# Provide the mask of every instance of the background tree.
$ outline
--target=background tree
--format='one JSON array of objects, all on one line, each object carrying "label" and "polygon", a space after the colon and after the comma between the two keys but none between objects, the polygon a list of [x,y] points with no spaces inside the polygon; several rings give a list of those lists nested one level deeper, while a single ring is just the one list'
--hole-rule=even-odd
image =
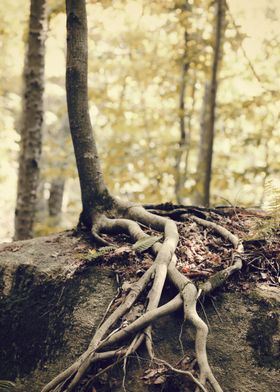
[{"label": "background tree", "polygon": [[222,55],[222,38],[224,30],[225,16],[225,4],[224,0],[218,0],[215,2],[216,10],[216,15],[214,35],[213,60],[211,70],[211,78],[210,83],[206,82],[202,109],[201,130],[196,177],[196,189],[195,204],[200,205],[209,206],[210,200],[210,191],[212,168],[212,162],[215,126],[216,100],[218,85],[218,70]]},{"label": "background tree", "polygon": [[28,42],[24,72],[24,81],[23,102],[21,124],[21,140],[18,177],[17,198],[15,216],[15,230],[14,239],[19,240],[31,238],[33,234],[33,226],[36,210],[37,194],[37,190],[39,182],[41,151],[42,141],[43,115],[44,111],[43,104],[44,80],[45,33],[46,9],[45,0],[31,1],[29,23],[28,38]]},{"label": "background tree", "polygon": [[62,105],[50,95],[47,100],[47,106],[48,110],[52,109],[52,113],[57,113],[58,117],[62,117],[61,121],[46,125],[44,129],[44,141],[41,165],[40,185],[38,191],[38,200],[34,228],[34,236],[50,234],[54,231],[62,230],[69,218],[69,208],[62,214],[63,203],[67,202],[68,195],[67,190],[67,185],[76,175],[76,171],[73,164],[74,159],[70,137],[68,115],[65,115],[65,105]]},{"label": "background tree", "polygon": [[188,35],[187,26],[190,15],[190,6],[187,0],[183,6],[182,13],[183,15],[181,20],[184,27],[184,50],[182,58],[182,70],[179,89],[179,116],[180,138],[178,145],[176,160],[175,165],[175,189],[176,202],[181,203],[182,201],[181,196],[181,192],[184,185],[185,179],[187,160],[186,158],[184,164],[181,159],[186,155],[188,155],[189,145],[189,139],[190,129],[187,129],[186,120],[185,100],[186,88],[187,79],[189,66],[190,66],[188,56]]},{"label": "background tree", "polygon": [[[48,208],[49,216],[56,218],[57,222],[59,221],[61,214],[62,209],[63,197],[65,186],[65,176],[64,171],[67,166],[67,157],[63,156],[56,160],[53,165],[54,173],[52,177],[50,184],[50,191],[48,201]],[[58,130],[57,135],[55,142],[58,154],[57,156],[59,157],[59,152],[66,149],[68,136],[69,136],[69,126],[68,115],[65,115],[62,120],[61,125]]]}]

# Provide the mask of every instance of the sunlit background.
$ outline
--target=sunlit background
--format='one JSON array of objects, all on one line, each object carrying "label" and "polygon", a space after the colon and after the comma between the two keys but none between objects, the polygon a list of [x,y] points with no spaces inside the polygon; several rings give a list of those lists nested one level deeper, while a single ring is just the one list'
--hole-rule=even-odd
[{"label": "sunlit background", "polygon": [[[190,67],[187,75],[186,102],[186,121],[190,137],[187,166],[183,162],[179,170],[186,171],[182,198],[185,204],[192,204],[195,187],[195,175],[199,140],[201,110],[205,84],[209,78],[211,65],[214,15],[210,0],[191,0],[192,13],[186,21],[175,1],[121,0],[116,1],[88,1],[89,45],[89,90],[90,110],[107,184],[115,195],[143,203],[176,202],[174,186],[179,134],[179,94],[182,56],[184,51],[184,30],[188,32],[190,39],[189,54]],[[211,204],[237,204],[243,206],[261,206],[265,199],[265,184],[271,181],[278,183],[280,167],[279,99],[280,83],[280,1],[256,0],[252,1],[228,0],[227,22],[223,42],[223,57],[219,77],[217,116],[211,191]],[[76,223],[80,209],[79,190],[71,142],[67,125],[64,79],[65,67],[65,19],[63,1],[49,1],[50,14],[47,34],[44,145],[36,234],[44,234],[72,226]],[[29,0],[14,1],[2,0],[0,11],[0,92],[0,154],[0,205],[1,213],[0,238],[6,240],[12,237],[16,193],[17,161],[19,146],[19,121],[21,106],[21,85],[29,9]],[[49,221],[47,209],[49,195],[53,181],[64,186],[62,212],[54,222]]]}]

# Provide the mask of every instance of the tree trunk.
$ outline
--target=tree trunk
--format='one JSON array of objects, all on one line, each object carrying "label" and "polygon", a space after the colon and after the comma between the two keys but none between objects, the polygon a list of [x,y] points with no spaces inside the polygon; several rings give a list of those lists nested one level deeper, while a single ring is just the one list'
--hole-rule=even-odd
[{"label": "tree trunk", "polygon": [[49,212],[49,216],[54,217],[58,217],[61,213],[63,198],[65,179],[62,177],[58,177],[54,179],[53,179],[51,183],[50,193],[48,201]]},{"label": "tree trunk", "polygon": [[51,166],[58,174],[50,180],[50,193],[48,201],[48,207],[49,217],[58,217],[57,224],[60,217],[62,207],[63,197],[66,179],[66,176],[64,171],[67,166],[67,162],[66,158],[61,159],[61,152],[64,151],[67,140],[69,133],[69,125],[68,116],[66,113],[61,120],[61,125],[54,136],[56,139],[57,150],[58,148],[57,155],[58,159],[52,161]]},{"label": "tree trunk", "polygon": [[14,239],[19,240],[31,238],[33,234],[33,224],[36,212],[37,190],[39,180],[42,138],[43,118],[44,67],[46,6],[45,0],[32,0],[30,10],[28,44],[24,72],[24,88],[21,127],[21,138],[18,179],[16,208],[15,213],[15,230]]},{"label": "tree trunk", "polygon": [[45,197],[45,179],[44,179],[41,174],[40,179],[37,189],[37,194],[36,213],[34,223],[34,225],[35,227],[37,222],[41,222],[46,218],[47,212],[47,203]]},{"label": "tree trunk", "polygon": [[219,65],[221,57],[221,45],[225,7],[224,0],[216,0],[216,15],[215,38],[213,61],[212,65],[210,86],[206,82],[202,113],[200,143],[199,156],[198,154],[196,189],[195,200],[195,204],[208,206],[210,202],[210,190],[212,167],[213,146],[214,140],[215,121],[216,101],[216,97],[218,85],[217,78]]},{"label": "tree trunk", "polygon": [[210,130],[210,107],[209,103],[211,98],[210,95],[210,85],[208,81],[205,84],[203,101],[201,110],[200,129],[200,134],[199,155],[197,165],[196,179],[195,196],[195,205],[203,205],[207,206],[209,204],[210,192],[210,183],[211,169],[209,172],[209,158],[212,162],[213,147],[213,143],[211,146],[211,138],[212,136]]},{"label": "tree trunk", "polygon": [[88,67],[87,21],[86,14],[85,1],[70,0],[66,0],[67,22],[67,54],[66,77],[67,102],[70,127],[77,165],[79,177],[83,209],[81,216],[81,220],[86,226],[90,227],[92,223],[92,215],[97,208],[106,206],[111,200],[104,182],[91,123],[89,115],[88,100],[88,83],[87,79]]},{"label": "tree trunk", "polygon": [[181,191],[184,184],[184,176],[182,172],[181,164],[183,155],[188,146],[188,133],[186,129],[185,118],[186,113],[185,112],[185,100],[186,82],[187,74],[189,67],[189,63],[187,59],[187,49],[188,35],[186,30],[184,34],[185,48],[183,58],[182,71],[180,84],[179,105],[179,117],[180,137],[175,166],[175,193],[177,203],[182,203],[181,195]]}]

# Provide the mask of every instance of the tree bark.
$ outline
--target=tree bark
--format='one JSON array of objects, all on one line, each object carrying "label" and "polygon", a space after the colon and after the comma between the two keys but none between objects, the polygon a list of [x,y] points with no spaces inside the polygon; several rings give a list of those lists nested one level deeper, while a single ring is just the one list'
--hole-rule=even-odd
[{"label": "tree bark", "polygon": [[180,83],[179,106],[179,117],[180,137],[175,166],[175,192],[176,200],[178,203],[182,203],[181,192],[183,186],[184,178],[182,171],[181,165],[183,154],[188,147],[188,133],[186,129],[185,118],[185,102],[186,82],[187,74],[189,67],[189,62],[187,58],[187,49],[188,35],[185,30],[184,37],[185,46],[183,58],[181,79]]},{"label": "tree bark", "polygon": [[48,200],[48,212],[50,217],[56,217],[56,225],[59,221],[62,207],[63,197],[65,187],[66,179],[65,169],[68,165],[66,157],[61,158],[61,152],[65,150],[65,146],[67,143],[67,139],[69,135],[69,125],[68,116],[66,113],[62,118],[60,127],[52,137],[56,139],[56,148],[54,151],[56,158],[51,160],[53,161],[48,163],[52,169],[54,169],[56,176],[53,176],[50,181],[50,192]]},{"label": "tree bark", "polygon": [[89,114],[88,101],[88,83],[87,79],[88,69],[87,19],[86,14],[85,0],[66,0],[67,24],[67,54],[66,77],[67,102],[70,127],[77,165],[79,177],[83,209],[81,219],[84,224],[89,227],[92,225],[92,214],[99,208],[106,208],[112,201],[104,182],[96,145]]},{"label": "tree bark", "polygon": [[61,213],[63,198],[65,179],[62,177],[58,177],[54,179],[53,179],[51,183],[50,193],[48,201],[49,216],[54,217],[58,217]]},{"label": "tree bark", "polygon": [[198,159],[196,176],[197,176],[196,184],[195,203],[199,205],[208,206],[210,202],[210,189],[212,169],[213,146],[214,142],[215,121],[216,103],[216,98],[218,85],[217,78],[219,65],[221,58],[221,46],[225,9],[224,0],[216,0],[216,18],[215,35],[214,52],[211,73],[211,78],[210,85],[206,83],[205,88],[205,92],[202,111],[201,131],[200,140],[200,145]]},{"label": "tree bark", "polygon": [[44,69],[45,41],[46,5],[45,0],[32,0],[30,10],[28,44],[24,72],[24,87],[21,126],[21,137],[18,178],[16,207],[15,214],[15,229],[14,240],[21,240],[33,237],[33,225],[36,211],[37,193],[37,189],[39,181],[42,138],[43,118]]}]

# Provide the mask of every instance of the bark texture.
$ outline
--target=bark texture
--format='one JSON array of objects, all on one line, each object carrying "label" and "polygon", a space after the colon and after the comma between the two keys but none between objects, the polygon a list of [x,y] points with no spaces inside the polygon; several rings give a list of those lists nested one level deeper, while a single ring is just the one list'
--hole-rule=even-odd
[{"label": "bark texture", "polygon": [[36,210],[37,191],[39,180],[42,138],[43,118],[44,69],[45,41],[46,5],[45,0],[32,0],[30,9],[29,26],[28,42],[24,72],[24,87],[21,126],[21,138],[18,179],[16,209],[15,212],[15,230],[14,239],[18,240],[31,238]]},{"label": "bark texture", "polygon": [[56,224],[58,223],[60,216],[62,208],[63,198],[65,187],[67,177],[65,171],[69,164],[67,158],[64,154],[62,159],[61,152],[65,150],[65,146],[67,143],[70,131],[69,130],[69,125],[68,116],[66,113],[62,118],[60,127],[52,137],[56,139],[56,143],[57,153],[56,152],[57,160],[52,160],[51,165],[57,175],[52,178],[50,184],[50,192],[48,200],[48,212],[50,217],[56,217],[57,219],[55,220]]},{"label": "bark texture", "polygon": [[189,62],[187,56],[187,51],[188,35],[186,30],[184,36],[185,48],[183,58],[181,78],[180,83],[179,106],[179,117],[180,137],[178,149],[175,166],[175,194],[177,202],[180,203],[182,202],[181,193],[184,183],[185,177],[184,172],[182,172],[181,164],[183,156],[186,151],[188,147],[189,140],[189,136],[188,132],[186,128],[185,114],[185,95],[186,89],[187,75],[189,67]]},{"label": "bark texture", "polygon": [[218,84],[217,78],[219,65],[221,58],[221,48],[225,11],[225,4],[224,0],[216,0],[216,14],[215,37],[213,60],[211,70],[211,81],[205,85],[205,93],[202,111],[200,144],[197,167],[197,179],[196,183],[195,204],[208,206],[210,202],[210,190],[212,166],[215,125],[216,99]]},{"label": "bark texture", "polygon": [[50,194],[48,202],[49,212],[49,216],[53,217],[57,217],[60,215],[62,207],[65,179],[62,177],[56,177],[51,183]]},{"label": "bark texture", "polygon": [[91,123],[89,114],[88,101],[88,83],[87,79],[88,67],[87,21],[86,15],[85,2],[76,0],[66,0],[67,22],[67,53],[66,78],[67,100],[70,129],[73,142],[80,182],[83,210],[82,215],[82,220],[87,226],[91,226],[91,216],[98,205],[106,204],[108,197],[108,193],[104,182]]}]

